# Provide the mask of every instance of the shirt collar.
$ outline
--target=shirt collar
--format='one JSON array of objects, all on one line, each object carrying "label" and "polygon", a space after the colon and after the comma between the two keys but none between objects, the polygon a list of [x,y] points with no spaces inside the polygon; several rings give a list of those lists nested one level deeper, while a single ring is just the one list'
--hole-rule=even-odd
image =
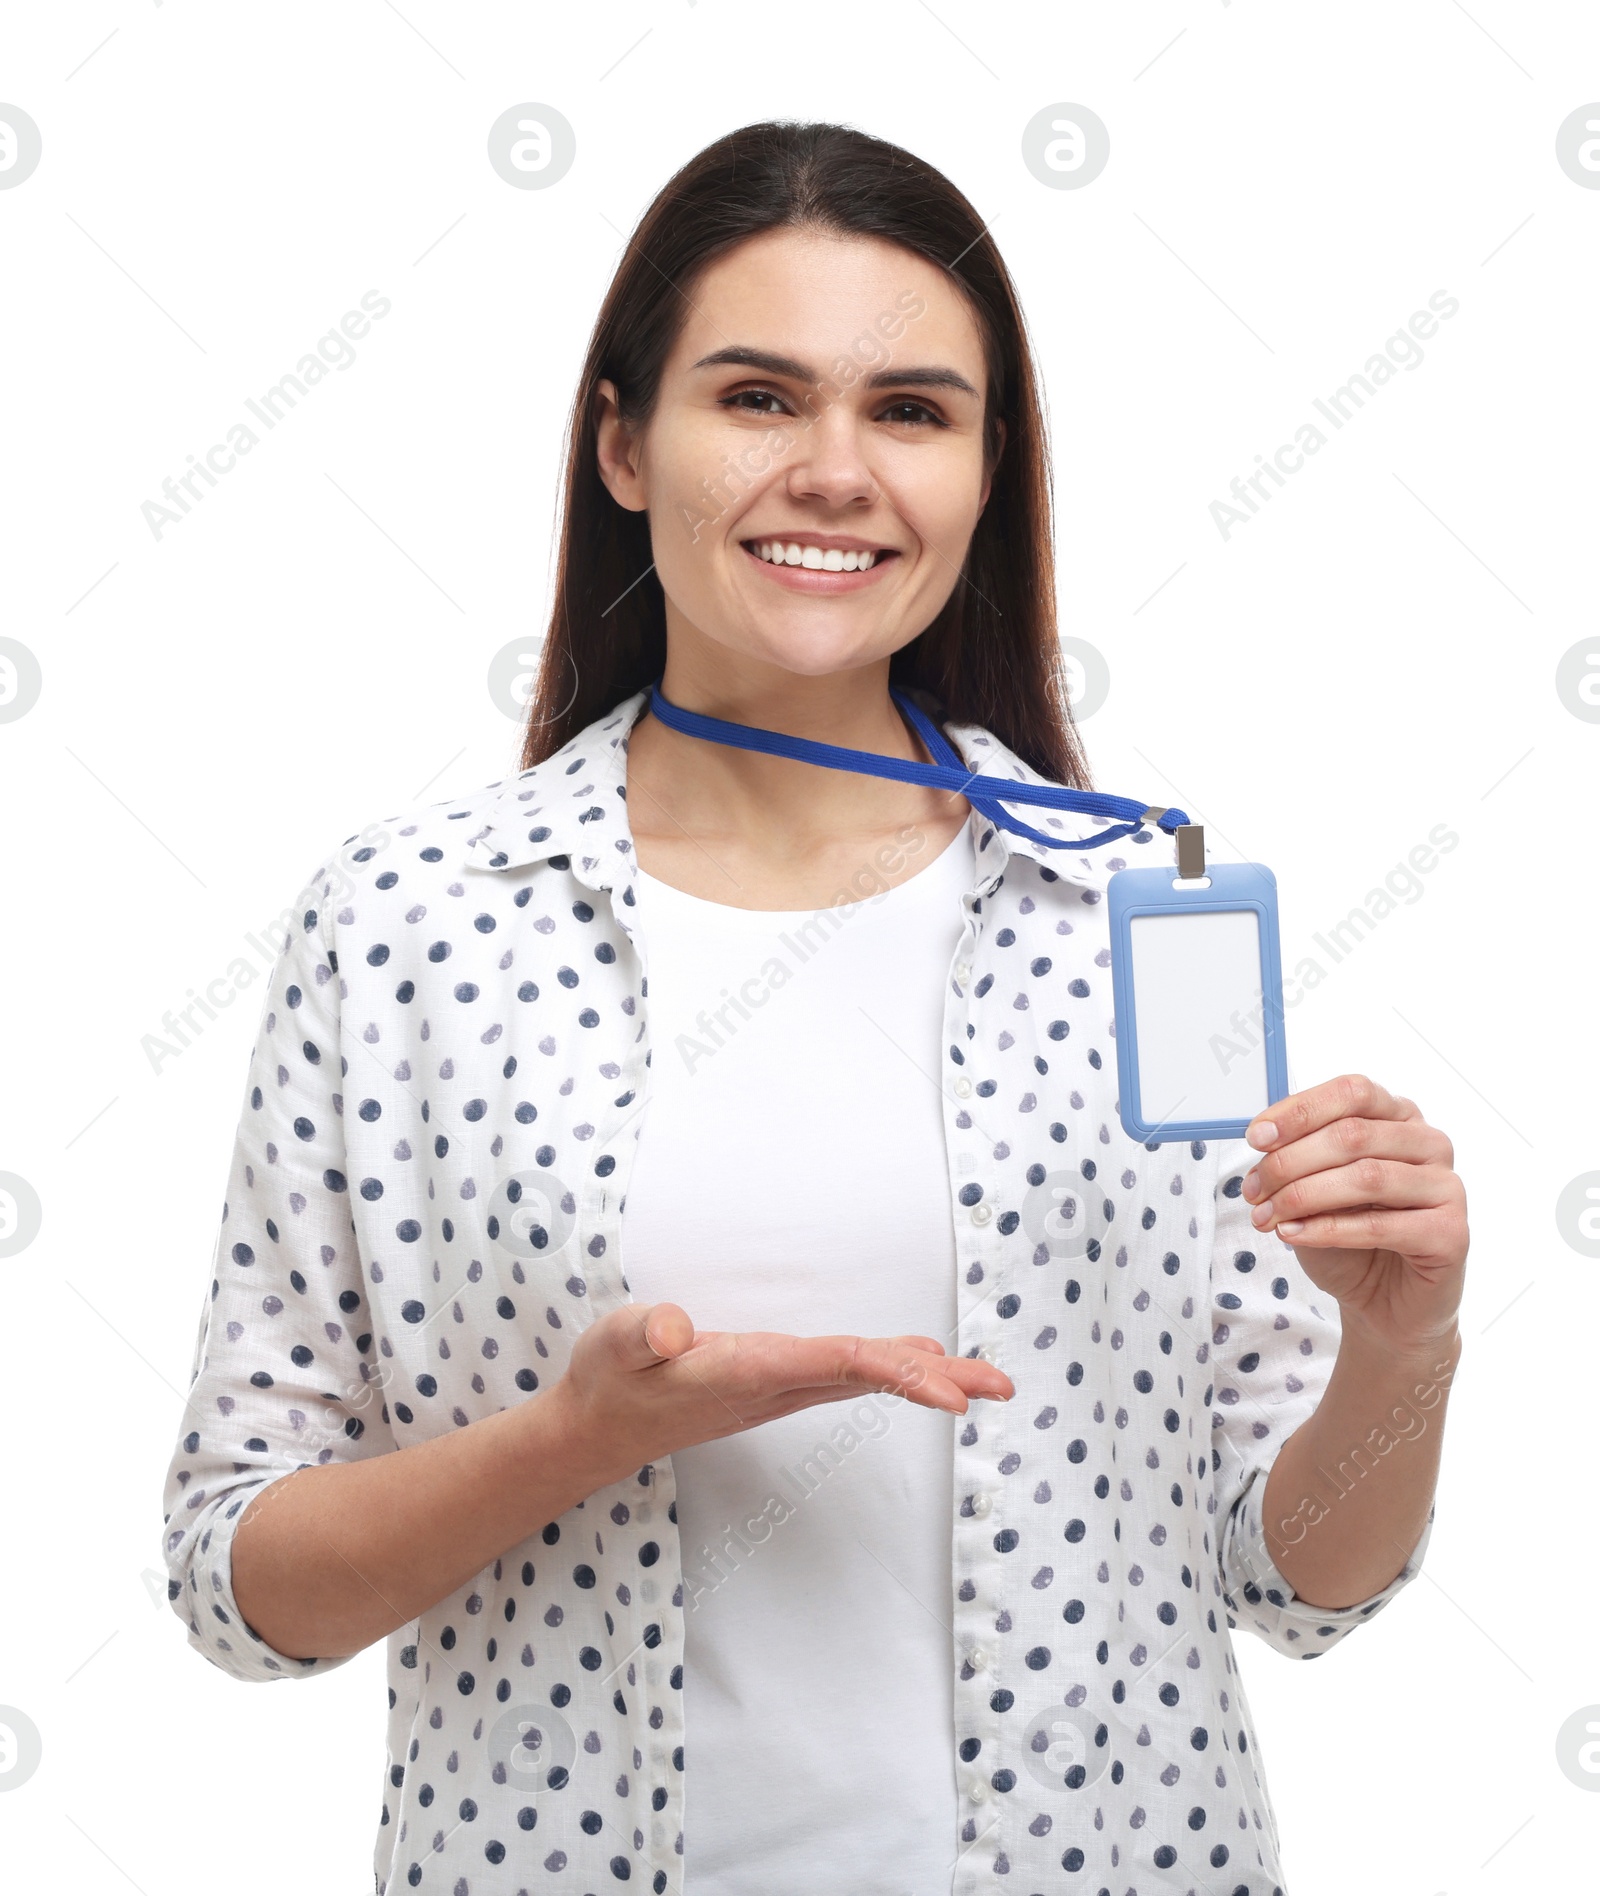
[{"label": "shirt collar", "polygon": [[[557,856],[566,856],[577,879],[598,892],[632,881],[635,863],[624,792],[628,734],[649,703],[647,686],[625,698],[542,761],[499,786],[463,853],[464,867],[500,871],[517,869]],[[1068,880],[1090,884],[1104,877],[1103,851],[1054,849],[998,827],[974,810],[970,821],[978,876],[972,893],[992,892],[1012,855],[1028,856]],[[1050,782],[980,724],[945,723],[942,727],[964,764],[983,775],[1033,784]],[[1025,821],[1048,834],[1076,840],[1099,832],[1107,820],[1029,805],[1010,806]]]}]

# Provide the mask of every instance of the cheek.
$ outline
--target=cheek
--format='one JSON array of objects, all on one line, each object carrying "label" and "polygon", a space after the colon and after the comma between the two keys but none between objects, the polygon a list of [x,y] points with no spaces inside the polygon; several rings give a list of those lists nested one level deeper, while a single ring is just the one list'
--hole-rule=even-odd
[{"label": "cheek", "polygon": [[688,587],[705,568],[709,549],[722,538],[735,509],[742,504],[737,489],[726,482],[723,459],[705,439],[678,437],[667,452],[653,455],[647,472],[653,557],[665,585],[673,576]]},{"label": "cheek", "polygon": [[765,441],[753,433],[727,430],[712,417],[700,416],[680,422],[654,444],[644,469],[654,517],[664,517],[674,509],[685,508],[720,518],[745,509],[750,498],[773,479],[778,462]]},{"label": "cheek", "polygon": [[642,469],[650,499],[653,520],[669,520],[674,509],[692,504],[706,495],[701,483],[711,480],[716,466],[702,445],[680,433],[667,444],[658,445],[648,457]]},{"label": "cheek", "polygon": [[682,493],[660,493],[651,500],[651,553],[657,576],[668,595],[686,603],[705,583],[711,549],[722,533],[718,503],[708,496],[699,495],[692,484]]},{"label": "cheek", "polygon": [[884,484],[885,497],[928,548],[938,550],[931,563],[942,571],[948,571],[937,554],[953,560],[969,539],[981,513],[982,471],[981,457],[975,451],[943,456],[924,456],[896,471]]}]

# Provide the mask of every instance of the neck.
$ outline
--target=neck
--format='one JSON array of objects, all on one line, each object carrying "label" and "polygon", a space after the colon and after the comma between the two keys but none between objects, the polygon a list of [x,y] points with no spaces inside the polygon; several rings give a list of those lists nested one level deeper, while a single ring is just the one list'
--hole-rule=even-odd
[{"label": "neck", "polygon": [[[753,752],[679,733],[649,714],[648,706],[633,727],[629,743],[629,815],[635,834],[672,833],[701,839],[734,838],[795,853],[847,836],[873,835],[905,823],[924,823],[950,816],[963,801],[939,791]],[[676,706],[718,718],[907,760],[932,761],[888,694],[888,657],[844,671],[809,677],[714,647],[686,651],[674,640],[660,684],[661,694]]]}]

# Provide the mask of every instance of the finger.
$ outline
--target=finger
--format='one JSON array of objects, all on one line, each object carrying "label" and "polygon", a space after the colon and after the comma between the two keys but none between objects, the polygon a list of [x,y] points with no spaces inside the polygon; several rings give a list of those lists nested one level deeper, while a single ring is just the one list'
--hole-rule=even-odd
[{"label": "finger", "polygon": [[[857,1368],[863,1380],[872,1381],[874,1387],[885,1388],[914,1400],[921,1400],[924,1392],[930,1392],[938,1406],[954,1408],[956,1413],[964,1413],[967,1397],[1008,1400],[1016,1393],[1013,1381],[994,1365],[981,1359],[917,1352],[908,1358],[893,1350],[883,1351],[874,1348],[862,1353]],[[887,1361],[893,1373],[889,1381],[875,1381],[875,1364]]]},{"label": "finger", "polygon": [[783,1387],[815,1387],[830,1384],[865,1391],[885,1391],[924,1401],[921,1391],[930,1390],[940,1399],[935,1406],[954,1407],[959,1397],[964,1412],[965,1392],[952,1376],[955,1365],[962,1362],[994,1379],[1000,1373],[981,1361],[948,1358],[937,1344],[931,1349],[911,1339],[878,1339],[847,1335],[815,1337],[768,1337]]},{"label": "finger", "polygon": [[[827,1384],[790,1391],[762,1405],[760,1413],[753,1419],[762,1422],[805,1409],[830,1403],[857,1402],[868,1396],[885,1395],[900,1397],[900,1390],[862,1390],[847,1385]],[[904,1399],[933,1410],[954,1414],[966,1414],[967,1402],[962,1393],[953,1388],[940,1395],[929,1385],[924,1390],[906,1395]]]},{"label": "finger", "polygon": [[1255,1116],[1246,1130],[1246,1138],[1260,1150],[1274,1150],[1343,1117],[1405,1119],[1415,1110],[1365,1075],[1345,1074],[1282,1099]]},{"label": "finger", "polygon": [[677,1356],[690,1347],[696,1335],[693,1323],[681,1306],[670,1302],[661,1302],[641,1308],[631,1307],[626,1319],[616,1326],[615,1350],[618,1366],[630,1369],[647,1367]]},{"label": "finger", "polygon": [[852,1354],[864,1347],[895,1347],[906,1351],[945,1355],[945,1345],[936,1337],[919,1335],[868,1338],[852,1333],[832,1333],[816,1335],[801,1335],[785,1332],[746,1331],[733,1333],[750,1349],[762,1348],[789,1355],[813,1368],[825,1360],[847,1361]]},{"label": "finger", "polygon": [[1451,1264],[1450,1235],[1453,1228],[1449,1211],[1438,1208],[1398,1210],[1367,1206],[1354,1210],[1318,1215],[1296,1223],[1296,1228],[1284,1237],[1295,1246],[1389,1250],[1419,1266],[1436,1260],[1441,1266]]},{"label": "finger", "polygon": [[1447,1140],[1424,1122],[1351,1117],[1339,1119],[1315,1132],[1265,1153],[1245,1176],[1243,1189],[1246,1200],[1253,1203],[1276,1195],[1291,1181],[1367,1158],[1409,1162],[1414,1165],[1446,1164]]},{"label": "finger", "polygon": [[930,1382],[914,1389],[833,1384],[821,1385],[788,1392],[782,1399],[785,1406],[779,1413],[788,1413],[791,1409],[815,1406],[831,1402],[858,1401],[867,1396],[884,1395],[901,1398],[927,1408],[958,1414],[966,1413],[966,1400],[961,1391],[953,1387],[938,1389]]},{"label": "finger", "polygon": [[963,1388],[961,1381],[931,1368],[890,1375],[878,1381],[870,1373],[848,1383],[830,1383],[787,1393],[804,1397],[804,1407],[828,1401],[847,1401],[865,1395],[890,1395],[918,1405],[955,1414],[966,1414],[971,1399],[1008,1399],[1012,1389],[995,1387],[1000,1375],[987,1365],[979,1366],[990,1370],[990,1378],[973,1380],[990,1382],[990,1387]]},{"label": "finger", "polygon": [[903,1338],[858,1338],[850,1360],[849,1371],[852,1380],[865,1382],[877,1378],[881,1365],[888,1365],[892,1373],[914,1384],[922,1383],[929,1375],[947,1374],[952,1360],[934,1339]]},{"label": "finger", "polygon": [[1428,1167],[1366,1157],[1347,1166],[1321,1171],[1287,1184],[1252,1209],[1252,1220],[1260,1231],[1321,1214],[1359,1209],[1404,1210],[1433,1208],[1445,1204],[1451,1193],[1452,1173]]},{"label": "finger", "polygon": [[[866,1338],[847,1334],[801,1337],[780,1333],[737,1332],[726,1339],[728,1355],[724,1376],[708,1372],[708,1377],[735,1394],[741,1405],[783,1396],[788,1390],[832,1386],[847,1390],[885,1390],[910,1397],[926,1385],[949,1396],[981,1395],[1007,1399],[1015,1392],[1008,1377],[980,1359],[952,1358],[933,1340]],[[731,1385],[723,1377],[732,1371]]]}]

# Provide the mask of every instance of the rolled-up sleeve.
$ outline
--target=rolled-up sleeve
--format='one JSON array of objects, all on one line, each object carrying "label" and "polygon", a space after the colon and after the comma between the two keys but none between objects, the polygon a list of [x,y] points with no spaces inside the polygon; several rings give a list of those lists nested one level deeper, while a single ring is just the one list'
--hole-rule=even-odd
[{"label": "rolled-up sleeve", "polygon": [[[1242,1191],[1243,1177],[1261,1156],[1242,1137],[1219,1143],[1211,1274],[1212,1456],[1218,1562],[1230,1626],[1243,1626],[1289,1657],[1314,1658],[1383,1608],[1420,1570],[1432,1529],[1433,1509],[1405,1565],[1388,1585],[1366,1600],[1333,1610],[1300,1600],[1274,1562],[1264,1529],[1263,1510],[1267,1476],[1286,1439],[1315,1412],[1331,1376],[1341,1336],[1339,1303],[1312,1283],[1289,1244],[1274,1231],[1257,1231]],[[1337,1509],[1336,1489],[1321,1498],[1323,1506]]]},{"label": "rolled-up sleeve", "polygon": [[268,981],[231,1163],[210,1281],[202,1309],[181,1432],[165,1481],[163,1547],[170,1602],[187,1627],[189,1643],[233,1678],[263,1680],[329,1670],[344,1658],[298,1658],[275,1651],[244,1621],[233,1594],[233,1540],[248,1505],[263,1490],[311,1465],[363,1459],[395,1448],[378,1370],[346,1174],[338,960],[327,910],[338,858],[332,857],[304,885]]}]

